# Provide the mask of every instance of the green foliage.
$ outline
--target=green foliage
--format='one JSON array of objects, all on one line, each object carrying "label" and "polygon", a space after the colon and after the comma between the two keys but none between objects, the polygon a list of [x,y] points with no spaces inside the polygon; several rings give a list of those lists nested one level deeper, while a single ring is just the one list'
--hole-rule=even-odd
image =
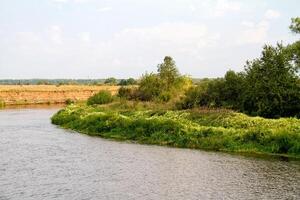
[{"label": "green foliage", "polygon": [[109,77],[111,78],[107,78],[104,82],[106,84],[112,85],[116,85],[117,83],[117,79],[113,77]]},{"label": "green foliage", "polygon": [[291,20],[292,22],[289,28],[290,28],[291,31],[295,33],[300,33],[300,17],[295,17],[297,18],[292,18]]},{"label": "green foliage", "polygon": [[119,88],[118,92],[118,96],[121,98],[123,98],[129,100],[134,100],[138,99],[139,95],[138,96],[138,91],[136,87],[129,87],[123,86]]},{"label": "green foliage", "polygon": [[158,75],[153,73],[149,73],[151,74],[146,74],[141,78],[139,86],[139,95],[140,93],[139,99],[144,101],[148,101],[153,100],[157,97],[159,96],[162,91],[162,83]]},{"label": "green foliage", "polygon": [[37,85],[50,85],[50,83],[46,80],[39,80],[37,83]]},{"label": "green foliage", "polygon": [[180,75],[174,61],[170,56],[166,56],[163,63],[158,65],[158,73],[156,74],[152,73],[143,75],[140,81],[138,92],[140,96],[139,99],[144,101],[148,101],[155,100],[166,102],[172,99],[172,98],[176,98],[186,91],[192,84],[192,80],[189,77]]},{"label": "green foliage", "polygon": [[175,62],[172,57],[168,56],[166,56],[163,63],[158,65],[158,76],[159,76],[162,83],[162,85],[163,89],[168,90],[170,90],[176,80],[180,75],[176,66]]},{"label": "green foliage", "polygon": [[[300,117],[300,81],[299,77],[300,61],[300,41],[286,46],[279,44],[276,46],[265,45],[263,49],[261,57],[251,61],[247,61],[244,72],[240,73],[236,73],[232,71],[228,71],[223,79],[221,78],[200,82],[198,86],[187,91],[185,97],[177,105],[178,108],[190,108],[199,106],[232,108],[246,113],[252,115],[257,115],[269,118],[275,118],[291,116],[296,116]],[[291,28],[294,32],[299,33],[300,18],[293,18]]]},{"label": "green foliage", "polygon": [[243,85],[244,79],[242,74],[238,74],[233,71],[228,71],[225,76],[225,78],[220,78],[207,80],[198,84],[198,86],[191,88],[185,93],[185,97],[177,104],[178,108],[182,108],[184,109],[196,107],[200,106],[213,107],[237,108],[240,103],[240,95],[243,90]]},{"label": "green foliage", "polygon": [[259,117],[250,117],[243,114],[233,112],[218,110],[207,110],[203,112],[201,110],[189,111],[171,111],[161,110],[157,111],[151,110],[117,109],[107,109],[100,107],[88,107],[71,105],[60,111],[52,117],[52,123],[88,134],[121,140],[134,140],[142,143],[168,145],[177,147],[196,148],[207,149],[220,151],[255,152],[282,154],[286,154],[300,157],[300,120],[294,118],[266,119]]},{"label": "green foliage", "polygon": [[133,85],[137,84],[137,81],[135,79],[131,78],[127,79],[121,79],[119,83],[117,84],[121,86]]},{"label": "green foliage", "polygon": [[264,47],[261,58],[248,62],[245,68],[246,73],[245,80],[245,91],[243,94],[243,104],[241,109],[246,112],[252,114],[267,117],[294,116],[300,113],[300,86],[297,82],[298,80],[295,67],[291,63],[289,57],[285,52],[285,48],[281,45],[277,45],[277,47],[267,46]]},{"label": "green foliage", "polygon": [[290,64],[294,65],[294,66],[298,73],[299,72],[300,66],[300,41],[297,41],[291,44],[286,47],[285,52],[287,55],[290,61]]},{"label": "green foliage", "polygon": [[113,98],[110,92],[106,91],[102,91],[98,92],[98,93],[94,95],[89,98],[88,97],[87,104],[88,105],[101,104],[105,104],[109,103],[113,101]]}]

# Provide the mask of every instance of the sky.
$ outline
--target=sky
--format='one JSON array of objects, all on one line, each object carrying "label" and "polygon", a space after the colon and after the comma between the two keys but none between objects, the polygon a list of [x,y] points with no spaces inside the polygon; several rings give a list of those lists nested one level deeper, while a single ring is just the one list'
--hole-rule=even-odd
[{"label": "sky", "polygon": [[300,16],[300,0],[294,0],[25,0],[0,0],[0,79],[57,78],[104,78],[108,77],[125,78],[132,77],[137,78],[146,72],[156,71],[157,65],[162,62],[165,56],[173,57],[181,73],[197,78],[212,77],[222,77],[228,69],[242,71],[246,61],[259,57],[264,44],[275,44],[279,41],[287,44],[299,39],[297,35],[292,34],[288,28],[292,17]]}]

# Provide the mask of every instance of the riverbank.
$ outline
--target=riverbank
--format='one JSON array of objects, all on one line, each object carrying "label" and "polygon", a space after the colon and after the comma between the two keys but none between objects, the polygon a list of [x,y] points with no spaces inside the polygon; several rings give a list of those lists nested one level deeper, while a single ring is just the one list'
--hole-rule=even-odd
[{"label": "riverbank", "polygon": [[121,103],[116,103],[109,105],[92,107],[83,105],[71,105],[55,114],[52,118],[52,123],[60,126],[64,128],[71,129],[85,134],[118,140],[129,140],[147,144],[154,144],[185,148],[202,149],[218,151],[226,151],[233,152],[274,154],[295,157],[300,157],[300,120],[295,118],[267,119],[259,117],[250,117],[246,115],[227,110],[187,110],[183,111],[156,109],[152,109],[145,105]]},{"label": "riverbank", "polygon": [[43,104],[56,104],[65,103],[68,101],[84,101],[94,94],[102,90],[107,90],[114,94],[116,93],[119,87],[117,86],[100,86],[78,85],[33,85],[0,85],[0,107],[3,107],[5,105],[20,105]]}]

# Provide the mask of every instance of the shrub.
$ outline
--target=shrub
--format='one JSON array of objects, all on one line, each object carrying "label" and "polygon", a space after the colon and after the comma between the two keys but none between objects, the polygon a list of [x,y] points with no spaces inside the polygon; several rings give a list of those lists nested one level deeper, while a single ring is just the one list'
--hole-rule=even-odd
[{"label": "shrub", "polygon": [[102,104],[104,104],[109,103],[113,101],[113,98],[110,92],[106,91],[101,91],[96,94],[90,97],[87,101],[87,105]]},{"label": "shrub", "polygon": [[163,92],[158,96],[160,97],[158,97],[160,101],[164,102],[168,102],[172,97],[172,94],[169,92]]},{"label": "shrub", "polygon": [[74,103],[74,100],[73,100],[69,98],[65,101],[65,104],[69,105]]},{"label": "shrub", "polygon": [[123,86],[119,88],[118,92],[118,96],[121,98],[127,99],[130,100],[138,99],[138,93],[137,88],[133,87],[125,87]]},{"label": "shrub", "polygon": [[145,101],[149,101],[153,100],[160,95],[162,86],[162,84],[158,75],[156,74],[150,73],[152,74],[145,74],[141,79],[139,87],[139,99]]}]

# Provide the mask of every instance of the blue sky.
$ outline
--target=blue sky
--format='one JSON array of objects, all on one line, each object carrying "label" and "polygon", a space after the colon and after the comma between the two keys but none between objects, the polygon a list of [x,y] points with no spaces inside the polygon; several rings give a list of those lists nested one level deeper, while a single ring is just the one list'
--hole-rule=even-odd
[{"label": "blue sky", "polygon": [[283,41],[285,44],[300,39],[289,31],[290,18],[300,14],[300,0],[168,0],[25,0],[0,0],[0,79],[11,78],[103,78],[113,76],[118,78],[137,77],[146,72],[155,71],[157,64],[161,63],[164,57],[168,55],[174,58],[181,73],[190,75],[194,77],[214,77],[223,76],[228,69],[241,71],[247,59],[258,57],[264,44],[274,44],[278,41]]}]

